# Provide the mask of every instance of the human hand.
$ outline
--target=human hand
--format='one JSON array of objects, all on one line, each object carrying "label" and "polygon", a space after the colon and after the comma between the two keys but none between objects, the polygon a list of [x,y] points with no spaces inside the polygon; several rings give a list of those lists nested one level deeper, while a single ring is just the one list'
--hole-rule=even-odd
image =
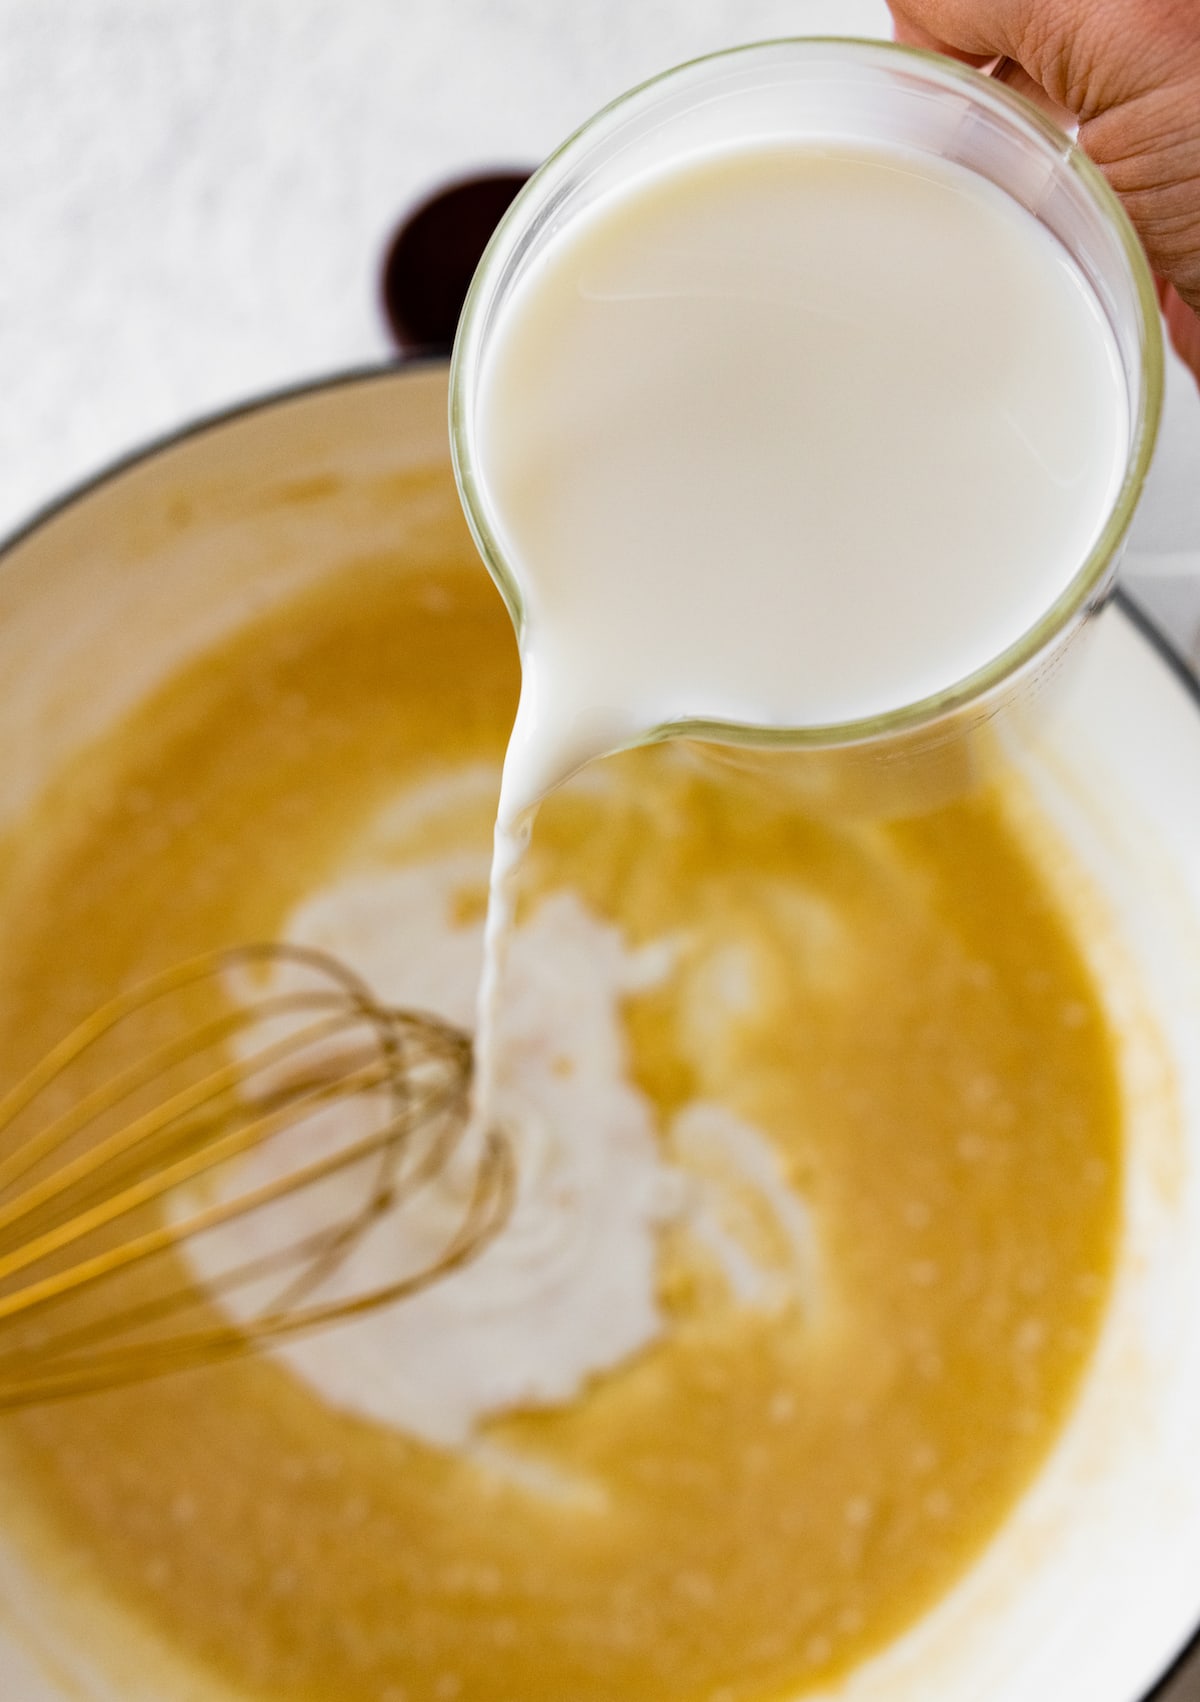
[{"label": "human hand", "polygon": [[1195,0],[889,0],[899,39],[979,64],[1003,54],[1015,61],[1045,98],[1077,119],[1081,143],[1119,195],[1142,240],[1158,278],[1160,299],[1173,343],[1200,382],[1200,7]]}]

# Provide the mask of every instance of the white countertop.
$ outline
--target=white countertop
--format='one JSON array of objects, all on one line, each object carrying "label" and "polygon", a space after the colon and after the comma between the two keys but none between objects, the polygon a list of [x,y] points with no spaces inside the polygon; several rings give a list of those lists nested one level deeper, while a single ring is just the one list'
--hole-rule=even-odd
[{"label": "white countertop", "polygon": [[[401,213],[433,185],[481,166],[534,164],[590,112],[629,85],[681,59],[740,40],[794,32],[812,7],[791,0],[460,0],[88,0],[0,0],[0,532],[116,455],[190,419],[287,383],[386,358],[390,350],[376,297],[381,252]],[[837,0],[844,27],[872,28],[884,10],[877,0]]]}]

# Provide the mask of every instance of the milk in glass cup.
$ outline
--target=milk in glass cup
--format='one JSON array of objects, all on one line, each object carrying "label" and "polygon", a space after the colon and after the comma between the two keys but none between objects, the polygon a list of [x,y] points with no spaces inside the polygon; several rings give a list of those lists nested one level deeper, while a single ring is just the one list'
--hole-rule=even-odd
[{"label": "milk in glass cup", "polygon": [[500,814],[511,818],[593,755],[680,734],[748,761],[793,752],[787,771],[812,804],[894,812],[940,801],[977,779],[1026,721],[1080,628],[1106,597],[1149,463],[1161,405],[1162,349],[1158,305],[1144,254],[1118,202],[1086,155],[1027,102],[960,64],[887,43],[812,38],[765,43],[694,61],[641,86],[599,113],[549,159],[514,202],[482,260],[462,316],[451,378],[451,443],[467,520],[517,626],[524,682]]}]

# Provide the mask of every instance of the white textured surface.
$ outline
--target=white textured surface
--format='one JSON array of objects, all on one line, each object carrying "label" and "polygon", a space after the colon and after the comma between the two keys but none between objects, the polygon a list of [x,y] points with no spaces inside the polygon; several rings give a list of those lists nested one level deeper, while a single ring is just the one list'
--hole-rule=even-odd
[{"label": "white textured surface", "polygon": [[377,300],[378,261],[400,213],[433,184],[478,166],[535,163],[590,112],[628,85],[681,59],[741,40],[796,32],[833,15],[841,29],[871,30],[886,15],[879,0],[839,0],[835,7],[792,0],[218,0],[0,0],[0,533],[107,461],[196,416],[287,383],[387,357],[388,344]]}]

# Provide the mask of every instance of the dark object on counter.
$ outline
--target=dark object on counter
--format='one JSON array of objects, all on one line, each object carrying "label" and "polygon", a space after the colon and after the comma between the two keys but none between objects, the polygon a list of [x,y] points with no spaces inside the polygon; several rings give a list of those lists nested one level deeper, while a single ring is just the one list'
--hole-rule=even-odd
[{"label": "dark object on counter", "polygon": [[454,182],[426,199],[401,224],[388,247],[382,278],[382,302],[395,340],[402,353],[449,354],[453,342],[458,319],[473,273],[497,223],[529,176],[528,172],[489,173]]}]

